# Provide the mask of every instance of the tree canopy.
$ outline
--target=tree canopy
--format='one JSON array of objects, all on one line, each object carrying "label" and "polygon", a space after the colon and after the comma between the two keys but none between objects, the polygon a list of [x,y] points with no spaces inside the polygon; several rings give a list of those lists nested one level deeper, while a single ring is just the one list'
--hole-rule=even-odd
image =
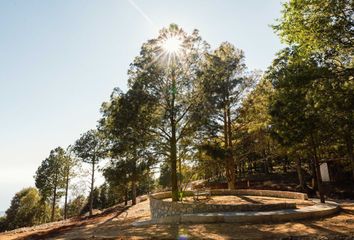
[{"label": "tree canopy", "polygon": [[[64,218],[84,214],[87,210],[91,216],[94,208],[104,209],[124,200],[126,206],[131,199],[133,205],[137,203],[137,195],[146,194],[154,190],[171,190],[173,201],[179,201],[190,180],[203,180],[205,185],[233,189],[240,186],[249,188],[251,179],[274,180],[272,176],[283,174],[293,184],[292,173],[297,174],[299,185],[295,188],[315,196],[317,190],[322,203],[331,192],[324,191],[320,169],[320,165],[325,163],[331,166],[331,177],[350,186],[354,177],[354,165],[353,142],[354,135],[353,4],[351,0],[291,0],[283,4],[282,15],[272,27],[287,46],[278,52],[265,73],[248,70],[245,61],[245,53],[229,42],[224,42],[212,49],[195,29],[190,34],[174,23],[161,29],[156,37],[142,44],[139,54],[133,59],[128,71],[128,86],[126,91],[115,88],[110,97],[101,107],[101,117],[96,128],[83,133],[75,143],[67,148],[57,147],[42,161],[35,174],[35,188],[26,188],[15,194],[4,218],[0,218],[0,228],[8,229],[48,222],[61,218],[60,199],[65,193]],[[71,197],[69,186],[76,175],[78,159],[91,167],[90,193],[87,199],[82,192]],[[98,169],[102,171],[106,182],[100,186],[95,186],[95,173]],[[105,166],[98,167],[103,159],[108,160]]]}]

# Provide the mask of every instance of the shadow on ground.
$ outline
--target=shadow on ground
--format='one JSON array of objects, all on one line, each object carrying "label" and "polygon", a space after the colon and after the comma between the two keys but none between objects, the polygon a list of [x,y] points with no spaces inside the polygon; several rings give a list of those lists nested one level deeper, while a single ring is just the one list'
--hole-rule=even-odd
[{"label": "shadow on ground", "polygon": [[73,240],[86,239],[181,239],[285,239],[293,240],[298,239],[310,240],[315,239],[340,239],[345,240],[350,239],[354,239],[354,206],[345,207],[341,213],[324,219],[288,222],[279,224],[238,224],[232,223],[210,224],[202,224],[158,225],[154,225],[137,227],[133,227],[131,224],[136,221],[149,218],[149,203],[146,201],[135,206],[128,208],[123,207],[106,215],[96,217],[79,222],[72,225],[35,233],[23,238],[16,238],[25,240],[36,239],[69,239]]}]

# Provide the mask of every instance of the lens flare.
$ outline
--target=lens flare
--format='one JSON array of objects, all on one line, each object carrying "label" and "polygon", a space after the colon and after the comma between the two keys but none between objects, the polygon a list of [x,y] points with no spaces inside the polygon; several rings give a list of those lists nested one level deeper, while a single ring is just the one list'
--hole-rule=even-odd
[{"label": "lens flare", "polygon": [[182,46],[182,40],[176,36],[170,36],[172,37],[168,37],[162,44],[162,47],[166,53],[171,54],[176,54],[181,50]]}]

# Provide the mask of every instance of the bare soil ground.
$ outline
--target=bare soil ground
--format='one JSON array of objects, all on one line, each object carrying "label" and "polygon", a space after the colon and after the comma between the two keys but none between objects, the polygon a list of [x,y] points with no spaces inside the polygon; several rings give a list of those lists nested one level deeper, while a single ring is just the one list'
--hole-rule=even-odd
[{"label": "bare soil ground", "polygon": [[[212,196],[208,198],[207,199],[205,196],[201,196],[198,201],[196,200],[192,197],[187,197],[183,198],[183,202],[189,203],[198,202],[202,202],[208,204],[235,204],[239,205],[246,204],[265,204],[286,203],[296,203],[297,207],[300,208],[305,206],[309,206],[313,205],[313,202],[311,201],[295,199],[288,199],[271,197],[257,196]],[[171,197],[166,199],[163,199],[163,201],[172,201]]]},{"label": "bare soil ground", "polygon": [[354,204],[345,204],[341,213],[327,218],[314,220],[297,221],[278,224],[235,224],[231,223],[211,224],[199,224],[189,225],[185,224],[175,225],[157,225],[134,227],[131,224],[136,221],[150,219],[149,204],[147,200],[134,206],[127,208],[123,206],[119,206],[112,210],[84,220],[72,220],[62,223],[60,222],[46,226],[41,226],[0,234],[0,240],[21,239],[27,240],[32,239],[70,239],[74,240],[85,239],[170,239],[288,239],[286,240],[303,239],[309,240],[312,239],[354,239]]}]

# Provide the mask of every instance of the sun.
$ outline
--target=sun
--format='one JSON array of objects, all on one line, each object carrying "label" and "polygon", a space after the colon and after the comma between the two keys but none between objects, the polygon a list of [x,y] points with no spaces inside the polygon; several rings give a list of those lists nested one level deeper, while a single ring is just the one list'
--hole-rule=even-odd
[{"label": "sun", "polygon": [[171,36],[167,38],[162,42],[162,47],[164,51],[168,54],[178,54],[182,47],[182,40],[177,36]]}]

